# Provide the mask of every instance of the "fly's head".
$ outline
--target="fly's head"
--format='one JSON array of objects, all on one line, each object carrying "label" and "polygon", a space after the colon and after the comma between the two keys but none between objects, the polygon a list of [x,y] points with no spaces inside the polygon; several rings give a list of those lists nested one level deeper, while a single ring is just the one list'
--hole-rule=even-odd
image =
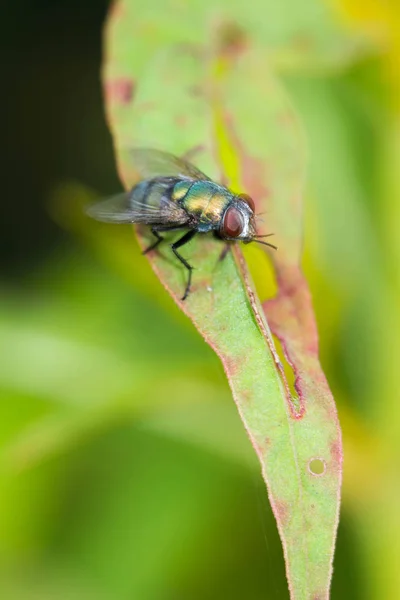
[{"label": "fly's head", "polygon": [[236,196],[232,203],[226,209],[222,218],[219,234],[221,238],[230,241],[241,241],[245,243],[249,243],[253,241],[266,245],[276,249],[275,246],[259,239],[261,237],[268,237],[257,235],[255,219],[255,204],[251,197],[246,194],[241,194]]}]

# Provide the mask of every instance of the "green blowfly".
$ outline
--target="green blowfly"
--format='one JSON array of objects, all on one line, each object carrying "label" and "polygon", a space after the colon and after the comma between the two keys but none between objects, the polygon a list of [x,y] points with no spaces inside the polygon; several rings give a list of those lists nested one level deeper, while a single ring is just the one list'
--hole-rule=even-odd
[{"label": "green blowfly", "polygon": [[153,251],[164,239],[160,233],[176,230],[186,230],[183,236],[170,245],[172,251],[188,272],[188,280],[182,300],[186,299],[190,291],[192,271],[193,267],[189,263],[177,250],[188,243],[196,234],[213,232],[215,237],[229,242],[240,241],[247,243],[254,241],[277,249],[273,245],[258,238],[267,236],[257,235],[255,221],[255,206],[253,200],[246,194],[235,194],[226,187],[213,181],[185,159],[155,149],[137,148],[130,152],[134,167],[139,176],[139,182],[129,191],[112,197],[90,207],[87,212],[93,219],[111,223],[131,223],[148,225],[156,239],[143,253]]}]

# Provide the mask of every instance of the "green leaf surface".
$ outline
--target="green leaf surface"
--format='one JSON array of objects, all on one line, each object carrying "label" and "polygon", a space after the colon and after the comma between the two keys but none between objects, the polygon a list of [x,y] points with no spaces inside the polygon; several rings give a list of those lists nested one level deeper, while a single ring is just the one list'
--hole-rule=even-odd
[{"label": "green leaf surface", "polygon": [[[300,71],[330,70],[343,67],[365,55],[376,51],[379,40],[359,34],[355,35],[333,10],[331,2],[317,0],[254,0],[250,5],[241,0],[206,2],[196,0],[186,3],[178,3],[173,0],[156,0],[151,3],[141,0],[133,4],[118,2],[114,4],[113,11],[116,18],[120,17],[119,36],[110,41],[119,58],[115,63],[116,75],[124,76],[133,68],[136,76],[141,75],[145,66],[144,58],[148,53],[175,43],[200,45],[223,32],[223,37],[230,40],[240,39],[240,43],[244,45],[249,42],[257,48],[274,67]],[[115,80],[112,85],[115,92],[124,96],[124,89],[115,85]],[[130,52],[130,46],[134,37],[136,53]]]},{"label": "green leaf surface", "polygon": [[[206,236],[198,236],[183,253],[195,267],[191,294],[185,302],[180,302],[186,278],[167,245],[150,255],[150,262],[161,281],[222,360],[241,418],[259,459],[283,545],[289,587],[292,599],[328,598],[338,517],[342,459],[341,440],[335,405],[318,361],[318,340],[309,291],[300,269],[302,218],[302,192],[305,169],[303,134],[293,109],[268,66],[265,53],[274,46],[270,31],[279,32],[279,18],[275,28],[267,18],[248,19],[236,12],[246,4],[236,2],[224,9],[208,2],[190,4],[187,9],[165,6],[159,14],[152,6],[127,1],[115,5],[106,29],[106,57],[104,75],[109,123],[113,134],[121,179],[128,189],[135,180],[134,165],[130,164],[127,149],[143,145],[164,149],[180,155],[197,150],[194,161],[210,176],[229,182],[233,189],[243,189],[255,198],[258,212],[265,213],[261,232],[275,232],[279,251],[272,256],[279,292],[261,307],[239,246],[235,246],[221,262],[221,243]],[[296,395],[291,392],[271,332],[276,335],[295,374]],[[149,244],[149,233],[144,228],[138,232],[142,248]],[[237,21],[245,30],[231,24]]]}]

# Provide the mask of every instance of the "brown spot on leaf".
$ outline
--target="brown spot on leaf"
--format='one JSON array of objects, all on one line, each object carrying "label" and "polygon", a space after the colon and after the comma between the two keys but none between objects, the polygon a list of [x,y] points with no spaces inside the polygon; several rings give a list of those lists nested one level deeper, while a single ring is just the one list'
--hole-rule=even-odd
[{"label": "brown spot on leaf", "polygon": [[289,507],[288,503],[282,500],[278,500],[273,503],[273,511],[275,515],[277,521],[283,526],[285,525],[288,519],[289,515]]},{"label": "brown spot on leaf", "polygon": [[340,470],[343,460],[343,454],[342,447],[340,439],[336,439],[331,443],[330,450],[330,451],[332,459],[332,465],[335,470]]},{"label": "brown spot on leaf", "polygon": [[133,97],[134,89],[134,82],[132,79],[125,77],[120,77],[106,82],[105,87],[106,97],[107,95],[107,101],[114,102],[121,104],[126,104],[130,103]]},{"label": "brown spot on leaf", "polygon": [[237,360],[229,356],[223,355],[225,356],[221,356],[221,359],[226,372],[229,378],[234,376],[240,368],[241,366]]},{"label": "brown spot on leaf", "polygon": [[231,21],[220,24],[217,30],[217,36],[219,52],[225,58],[233,60],[237,59],[239,55],[245,51],[248,43],[247,37],[245,31],[236,23]]},{"label": "brown spot on leaf", "polygon": [[245,389],[242,394],[245,401],[249,402],[251,400],[252,394],[249,389]]},{"label": "brown spot on leaf", "polygon": [[259,446],[260,450],[260,454],[262,455],[264,460],[266,459],[266,455],[268,452],[271,446],[271,439],[268,437],[266,437],[260,441]]}]

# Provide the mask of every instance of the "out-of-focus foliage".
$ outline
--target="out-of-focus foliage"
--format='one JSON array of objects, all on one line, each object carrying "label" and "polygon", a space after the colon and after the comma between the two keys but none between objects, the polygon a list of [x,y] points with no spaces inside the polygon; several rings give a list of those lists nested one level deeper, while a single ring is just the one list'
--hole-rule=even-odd
[{"label": "out-of-focus foliage", "polygon": [[[99,67],[100,51],[91,72],[75,49],[99,43],[99,35],[69,38],[68,51],[56,51],[64,42],[40,12],[43,30],[37,31],[30,22],[19,41],[47,51],[21,52],[20,65],[40,64],[32,78],[27,67],[16,75],[20,89],[37,90],[38,82],[61,81],[58,90],[69,98],[58,119],[75,111],[75,132],[84,132],[84,141],[71,138],[67,127],[45,147],[29,136],[38,120],[28,93],[20,94],[22,149],[5,157],[22,167],[21,188],[28,180],[33,191],[40,173],[46,173],[48,190],[64,176],[81,180],[56,189],[49,199],[52,215],[71,234],[56,246],[32,243],[23,260],[31,267],[3,280],[0,307],[0,431],[1,449],[0,494],[0,585],[3,597],[12,600],[88,600],[174,600],[182,598],[287,598],[282,552],[252,450],[242,428],[219,362],[165,293],[141,255],[130,230],[102,227],[88,229],[77,215],[83,202],[90,200],[80,185],[89,183],[99,194],[112,193],[115,183],[109,139],[97,133],[103,125],[99,83],[93,70]],[[377,55],[357,53],[353,60],[314,69],[286,70],[279,76],[305,124],[310,160],[307,190],[304,266],[312,291],[319,326],[322,362],[338,404],[345,445],[344,495],[331,598],[397,599],[399,586],[399,428],[397,380],[399,314],[398,241],[396,230],[399,201],[399,138],[398,83],[393,66],[398,59],[398,11],[394,2],[386,14],[368,13],[369,25],[379,24]],[[360,40],[360,32],[375,29],[362,23],[364,4],[343,0],[340,12],[330,15],[332,31],[345,26],[350,39]],[[17,217],[32,195],[19,199],[3,193],[4,211],[12,200]],[[255,249],[248,253],[256,279],[260,255]],[[271,292],[271,286],[260,280],[257,286],[263,298]],[[75,85],[82,90],[78,110],[74,105]],[[273,15],[260,11],[255,18],[269,18],[273,30]],[[42,111],[43,129],[54,117]],[[70,80],[76,63],[83,77]],[[35,240],[35,229],[20,225]],[[83,164],[95,164],[89,177]],[[80,15],[79,3],[67,14]],[[79,16],[66,21],[72,29]],[[292,14],[280,16],[279,26]],[[109,169],[107,182],[101,170]]]}]

